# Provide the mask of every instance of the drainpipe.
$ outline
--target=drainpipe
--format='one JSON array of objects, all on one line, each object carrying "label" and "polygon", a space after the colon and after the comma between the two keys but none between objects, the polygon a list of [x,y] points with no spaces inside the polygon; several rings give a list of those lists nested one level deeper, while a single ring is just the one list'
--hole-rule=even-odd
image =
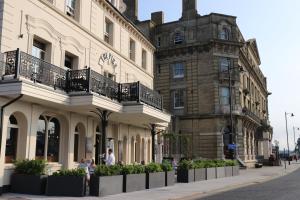
[{"label": "drainpipe", "polygon": [[1,106],[0,119],[0,154],[1,152],[2,141],[3,129],[3,117],[4,109],[10,105],[21,99],[23,96],[23,94],[20,94],[18,97],[12,100],[5,104],[6,105]]}]

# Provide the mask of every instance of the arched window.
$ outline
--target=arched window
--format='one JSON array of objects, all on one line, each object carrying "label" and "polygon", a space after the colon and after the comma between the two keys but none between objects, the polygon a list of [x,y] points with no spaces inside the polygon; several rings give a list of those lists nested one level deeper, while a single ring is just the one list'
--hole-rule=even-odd
[{"label": "arched window", "polygon": [[60,126],[59,121],[55,118],[40,116],[38,123],[37,131],[36,146],[36,159],[43,159],[48,161],[49,162],[59,162],[59,157],[60,135]]},{"label": "arched window", "polygon": [[15,159],[16,161],[17,154],[17,150],[18,136],[19,128],[17,120],[14,115],[11,115],[9,119],[9,123],[8,127],[6,143],[5,158],[5,163],[12,163]]},{"label": "arched window", "polygon": [[229,40],[230,38],[229,39],[230,33],[230,32],[228,28],[224,27],[223,27],[220,32],[219,35],[219,39],[224,40]]},{"label": "arched window", "polygon": [[74,162],[79,162],[80,159],[85,158],[86,154],[86,139],[85,128],[83,124],[79,123],[75,128],[74,137]]}]

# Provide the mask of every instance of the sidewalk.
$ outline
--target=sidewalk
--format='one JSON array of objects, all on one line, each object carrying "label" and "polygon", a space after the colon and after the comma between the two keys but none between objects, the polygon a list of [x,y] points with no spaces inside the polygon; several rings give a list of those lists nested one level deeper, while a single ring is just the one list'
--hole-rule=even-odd
[{"label": "sidewalk", "polygon": [[[264,182],[278,177],[283,176],[296,170],[300,168],[300,163],[293,162],[289,166],[287,162],[287,169],[284,168],[284,161],[283,166],[279,167],[264,167],[260,169],[253,169],[241,170],[239,176],[227,178],[210,180],[206,181],[184,184],[179,183],[174,186],[170,187],[147,190],[142,191],[138,192],[128,193],[124,193],[117,195],[105,197],[100,199],[107,200],[173,200],[190,199],[197,198],[208,195],[241,187],[253,184]],[[57,199],[70,200],[77,199],[73,197],[55,198],[57,197],[32,196],[12,194],[7,194],[0,197],[0,199],[19,200],[36,200],[40,199],[47,200],[53,200]],[[98,197],[85,197],[79,199],[90,200],[95,200],[100,198]]]}]

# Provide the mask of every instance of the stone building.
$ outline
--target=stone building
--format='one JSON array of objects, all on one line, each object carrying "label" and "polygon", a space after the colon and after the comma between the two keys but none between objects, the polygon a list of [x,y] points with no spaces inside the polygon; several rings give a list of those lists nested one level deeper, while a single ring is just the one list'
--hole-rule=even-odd
[{"label": "stone building", "polygon": [[[257,158],[268,159],[271,152],[272,129],[269,124],[268,101],[267,79],[260,70],[260,57],[255,39],[245,40],[236,23],[236,17],[214,13],[202,16],[197,13],[197,0],[182,0],[182,17],[176,21],[164,23],[164,12],[156,12],[151,14],[151,20],[143,21],[137,21],[137,0],[128,1],[132,2],[127,5],[127,17],[136,23],[157,48],[155,64],[155,88],[164,98],[164,108],[173,113],[172,124],[169,131],[175,135],[184,135],[190,138],[186,146],[190,148],[186,156],[200,158],[220,158],[229,157],[235,146],[230,144],[237,144],[236,155],[248,166],[253,166]],[[168,155],[169,148],[165,147]]]},{"label": "stone building", "polygon": [[0,99],[1,117],[0,142],[1,146],[0,159],[0,191],[7,189],[10,183],[10,176],[13,171],[12,160],[27,159],[43,159],[47,161],[50,169],[49,173],[62,168],[73,168],[77,166],[81,158],[94,158],[99,164],[101,156],[110,148],[114,149],[117,162],[130,163],[145,161],[146,164],[153,159],[152,154],[153,132],[157,123],[162,128],[166,127],[170,120],[170,115],[163,111],[162,99],[160,95],[153,90],[153,72],[155,48],[143,34],[122,14],[127,6],[122,1],[116,0],[107,1],[102,0],[1,0],[0,5],[0,46],[1,50],[0,75]]}]

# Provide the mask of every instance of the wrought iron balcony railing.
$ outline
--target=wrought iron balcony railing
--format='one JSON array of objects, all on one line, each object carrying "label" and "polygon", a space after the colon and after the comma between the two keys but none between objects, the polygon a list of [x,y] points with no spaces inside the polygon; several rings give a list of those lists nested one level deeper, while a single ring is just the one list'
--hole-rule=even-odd
[{"label": "wrought iron balcony railing", "polygon": [[262,120],[259,118],[261,117],[259,117],[254,113],[247,108],[245,106],[243,109],[243,113],[247,116],[248,116],[253,120],[260,124],[261,124]]},{"label": "wrought iron balcony railing", "polygon": [[35,83],[41,84],[62,90],[68,93],[81,92],[88,94],[95,93],[112,99],[121,102],[135,101],[144,103],[161,110],[163,109],[163,104],[162,97],[155,91],[146,87],[139,82],[131,83],[118,83],[88,68],[77,70],[67,70],[49,63],[45,61],[20,51],[19,50],[6,52],[0,56],[0,74],[1,80],[8,79],[16,79],[20,77],[33,81]]}]

